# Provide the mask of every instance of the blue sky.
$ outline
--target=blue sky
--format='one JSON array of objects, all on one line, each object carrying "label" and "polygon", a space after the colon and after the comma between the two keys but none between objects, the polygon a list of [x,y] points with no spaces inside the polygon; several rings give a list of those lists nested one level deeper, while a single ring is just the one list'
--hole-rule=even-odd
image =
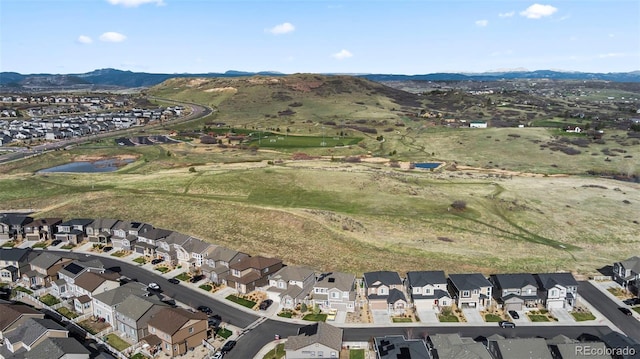
[{"label": "blue sky", "polygon": [[24,73],[82,73],[101,68],[109,68],[156,73],[187,73],[239,71],[277,71],[285,73],[374,73],[419,74],[438,72],[479,72],[509,69],[546,69],[593,72],[622,72],[640,70],[640,0],[473,1],[445,0],[303,0],[257,1],[233,0],[1,0],[0,5],[0,70]]}]

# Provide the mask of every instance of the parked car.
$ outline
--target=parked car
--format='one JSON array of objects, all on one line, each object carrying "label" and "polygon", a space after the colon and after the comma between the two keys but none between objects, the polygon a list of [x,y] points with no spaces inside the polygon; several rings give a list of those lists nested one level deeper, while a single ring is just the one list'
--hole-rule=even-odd
[{"label": "parked car", "polygon": [[225,354],[219,351],[215,353],[211,358],[214,359],[222,359],[224,355]]},{"label": "parked car", "polygon": [[193,277],[190,280],[191,283],[195,283],[203,279],[204,279],[205,276],[203,275],[197,275]]},{"label": "parked car", "polygon": [[107,246],[103,248],[102,251],[104,252],[108,252],[112,250],[114,248],[110,246]]},{"label": "parked car", "polygon": [[498,323],[501,328],[515,328],[516,326],[513,322],[505,321],[503,321],[498,322]]},{"label": "parked car", "polygon": [[51,243],[52,246],[56,246],[59,245],[62,241],[58,239],[54,240]]},{"label": "parked car", "polygon": [[625,307],[619,307],[618,309],[624,314],[628,316],[632,316],[633,314],[631,310]]},{"label": "parked car", "polygon": [[214,312],[208,306],[200,305],[202,306],[198,306],[197,310],[198,310],[206,314],[211,314]]},{"label": "parked car", "polygon": [[180,282],[181,281],[175,278],[171,278],[167,280],[169,281],[168,282],[172,284],[179,284]]},{"label": "parked car", "polygon": [[155,265],[160,263],[163,262],[163,259],[157,258],[155,260],[154,258],[151,262],[152,265]]},{"label": "parked car", "polygon": [[234,340],[229,340],[224,344],[220,350],[221,352],[226,353],[230,351],[236,345],[236,341]]},{"label": "parked car", "polygon": [[267,299],[265,299],[260,303],[259,308],[261,310],[266,310],[273,304],[273,300]]},{"label": "parked car", "polygon": [[632,298],[624,300],[623,303],[631,306],[638,305],[640,304],[640,298],[636,297],[634,298]]},{"label": "parked car", "polygon": [[159,285],[156,283],[153,282],[148,284],[148,288],[149,290],[158,291],[161,289]]},{"label": "parked car", "polygon": [[208,318],[208,325],[209,327],[218,328],[220,325],[222,321],[222,319],[220,315],[213,315]]},{"label": "parked car", "polygon": [[520,318],[518,313],[514,310],[510,310],[509,312],[508,310],[509,315],[514,319],[518,319]]}]

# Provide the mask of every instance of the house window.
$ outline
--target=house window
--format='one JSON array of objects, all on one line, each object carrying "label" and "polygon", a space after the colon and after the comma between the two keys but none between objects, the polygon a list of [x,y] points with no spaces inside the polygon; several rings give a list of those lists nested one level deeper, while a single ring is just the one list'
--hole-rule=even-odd
[{"label": "house window", "polygon": [[431,288],[425,288],[424,293],[424,294],[428,295],[431,294],[432,291]]},{"label": "house window", "polygon": [[463,290],[462,293],[462,297],[466,297],[464,298],[470,297],[470,291],[468,290]]},{"label": "house window", "polygon": [[478,289],[474,289],[473,292],[474,295],[476,295],[480,292],[479,291]]},{"label": "house window", "polygon": [[281,281],[279,281],[277,286],[279,287],[277,288],[282,288],[282,289],[286,288],[285,283]]},{"label": "house window", "polygon": [[549,296],[552,297],[557,297],[558,295],[558,293],[556,289],[552,289],[549,293]]},{"label": "house window", "polygon": [[170,349],[170,345],[167,343],[165,343],[165,347],[168,351]]},{"label": "house window", "polygon": [[339,299],[340,297],[339,293],[337,292],[332,292],[331,294],[331,298],[334,299]]},{"label": "house window", "polygon": [[240,277],[240,271],[235,269],[233,269],[232,272],[233,276],[238,277]]},{"label": "house window", "polygon": [[192,326],[191,328],[190,326],[189,331],[190,334],[194,332],[194,328]]},{"label": "house window", "polygon": [[379,288],[378,290],[378,294],[381,295],[387,294],[385,292],[385,288]]},{"label": "house window", "polygon": [[269,269],[268,267],[263,270],[264,273],[268,273]]},{"label": "house window", "polygon": [[151,333],[155,333],[156,331],[154,327],[151,327],[150,330]]}]

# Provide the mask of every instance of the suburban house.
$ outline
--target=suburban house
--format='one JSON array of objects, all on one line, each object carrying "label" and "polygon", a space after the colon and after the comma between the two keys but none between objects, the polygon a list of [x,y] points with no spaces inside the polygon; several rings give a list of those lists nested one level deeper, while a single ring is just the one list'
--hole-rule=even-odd
[{"label": "suburban house", "polygon": [[391,335],[383,337],[374,337],[374,348],[377,359],[415,358],[428,359],[432,358],[424,340],[420,339],[405,339],[405,337],[400,335]]},{"label": "suburban house", "polygon": [[86,227],[86,233],[89,241],[95,243],[106,244],[110,243],[111,238],[113,234],[113,230],[120,221],[116,219],[100,218],[96,219]]},{"label": "suburban house", "polygon": [[459,308],[472,308],[483,309],[489,307],[492,301],[492,284],[481,273],[474,273],[470,274],[450,274],[448,283],[449,285],[449,292]]},{"label": "suburban house", "polygon": [[94,295],[92,299],[93,315],[99,318],[104,318],[106,322],[110,324],[112,327],[117,328],[115,320],[115,308],[131,295],[142,296],[147,293],[146,287],[144,284],[137,282],[130,282],[121,286],[99,294]]},{"label": "suburban house", "polygon": [[29,351],[45,339],[49,337],[53,337],[64,338],[68,337],[68,331],[59,324],[50,319],[29,318],[14,329],[4,334],[4,342],[5,346],[11,353],[15,354],[26,351]]},{"label": "suburban house", "polygon": [[133,250],[133,245],[136,241],[139,235],[145,233],[153,228],[153,226],[147,223],[126,221],[119,221],[113,228],[113,234],[111,240],[113,244],[114,248],[125,250]]},{"label": "suburban house", "polygon": [[206,257],[205,262],[201,268],[202,274],[206,276],[212,283],[221,284],[226,282],[226,279],[229,274],[229,267],[231,263],[235,263],[249,257],[248,254],[240,252],[220,246],[216,246],[210,254]]},{"label": "suburban house", "polygon": [[0,303],[0,339],[4,339],[4,334],[20,326],[28,319],[44,319],[44,315],[41,311],[36,310],[29,306],[21,304],[9,303]]},{"label": "suburban house", "polygon": [[495,274],[490,276],[489,280],[494,286],[494,297],[504,310],[508,311],[512,310],[519,311],[525,308],[533,308],[543,301],[538,295],[538,283],[532,274],[526,273],[517,273],[515,274]]},{"label": "suburban house", "polygon": [[179,262],[184,265],[199,268],[205,263],[205,258],[211,253],[212,253],[216,246],[193,237],[189,237],[185,242],[179,245],[175,245]]},{"label": "suburban house", "polygon": [[52,359],[90,359],[90,351],[74,338],[68,338],[48,337],[34,348],[24,354],[24,359],[39,359],[43,358]]},{"label": "suburban house", "polygon": [[25,235],[27,240],[41,240],[46,241],[50,239],[54,238],[55,234],[57,230],[57,225],[63,222],[61,218],[40,218],[42,219],[37,219],[30,223],[25,226],[24,229]]},{"label": "suburban house", "polygon": [[[75,280],[81,276],[84,272],[104,273],[104,265],[99,260],[95,259],[87,262],[80,262],[75,260],[60,269],[58,273],[58,279],[52,283],[52,294],[58,297],[71,297],[77,295]],[[85,294],[84,292],[79,295]]]},{"label": "suburban house", "polygon": [[640,278],[640,257],[634,256],[623,261],[614,263],[613,266],[613,279],[618,283],[629,290],[636,295],[640,294],[639,293],[639,286],[640,282],[638,281]]},{"label": "suburban house", "polygon": [[457,332],[456,334],[438,334],[430,335],[427,339],[427,345],[430,350],[432,357],[440,359],[457,359],[461,358],[470,359],[493,359],[485,346],[481,343],[477,342],[471,338],[463,338]]},{"label": "suburban house", "polygon": [[52,253],[42,252],[37,257],[29,262],[30,270],[22,274],[22,280],[26,285],[28,287],[37,286],[39,285],[49,287],[53,281],[58,280],[58,273],[61,269],[72,261],[71,259],[62,257]]},{"label": "suburban house", "polygon": [[24,234],[24,227],[33,221],[33,218],[29,216],[24,214],[14,213],[0,213],[0,240],[4,240],[21,239]]},{"label": "suburban house", "polygon": [[22,249],[16,248],[2,248],[0,251],[0,282],[8,283],[12,283],[18,280],[21,276],[20,269],[26,270],[25,266],[28,264],[29,256],[31,249],[29,248]]},{"label": "suburban house", "polygon": [[576,300],[577,294],[578,284],[577,282],[571,273],[565,272],[567,273],[552,273],[536,274],[535,276],[538,284],[540,295],[544,302],[545,307],[550,310],[563,308],[568,310],[572,310]]},{"label": "suburban house", "polygon": [[144,233],[138,235],[137,240],[134,245],[133,248],[136,253],[147,256],[155,257],[156,255],[157,241],[161,240],[168,237],[173,231],[158,228],[154,228],[149,230]]},{"label": "suburban house", "polygon": [[603,342],[599,341],[587,342],[583,342],[569,338],[563,335],[559,335],[546,341],[548,346],[554,359],[579,359],[589,357],[587,358],[600,359],[611,359],[612,355],[606,355],[607,351],[611,351]]},{"label": "suburban house", "polygon": [[319,322],[314,324],[309,325],[299,328],[297,335],[288,337],[284,347],[286,359],[332,358],[339,358],[342,345],[343,330],[333,326],[324,322]]},{"label": "suburban house", "polygon": [[316,279],[314,270],[307,267],[295,266],[285,266],[269,277],[269,288],[266,289],[267,294],[272,300],[280,302],[281,306],[286,309],[293,309],[298,303],[302,303],[307,298]]},{"label": "suburban house", "polygon": [[86,236],[86,227],[93,222],[93,219],[73,219],[61,223],[57,225],[57,233],[55,234],[55,238],[64,242],[68,242],[70,244],[78,244],[83,241]]},{"label": "suburban house", "polygon": [[386,310],[390,313],[399,314],[403,314],[407,306],[407,300],[403,291],[403,284],[402,280],[397,272],[388,271],[364,272],[364,287],[369,306],[371,310]]},{"label": "suburban house", "polygon": [[407,292],[411,295],[416,311],[431,310],[446,306],[451,306],[452,300],[447,290],[447,282],[444,271],[411,271],[407,273],[406,286]]},{"label": "suburban house", "polygon": [[495,359],[516,359],[525,358],[548,359],[553,359],[550,351],[544,338],[501,338],[503,339],[488,340],[487,345],[489,351]]},{"label": "suburban house", "polygon": [[355,310],[355,300],[356,294],[355,285],[355,275],[341,272],[330,272],[319,275],[313,287],[312,292],[312,300],[315,306],[317,304],[322,311],[328,311],[332,309],[353,313]]},{"label": "suburban house", "polygon": [[115,308],[115,316],[117,325],[115,328],[120,332],[120,336],[133,343],[137,343],[139,340],[148,335],[148,323],[152,316],[162,309],[167,307],[167,305],[152,297],[142,297],[130,295]]},{"label": "suburban house", "polygon": [[120,286],[119,278],[119,274],[111,272],[107,273],[97,273],[86,271],[79,275],[75,280],[75,290],[74,307],[77,313],[82,313],[93,312],[91,305],[91,298],[96,294],[102,293],[116,288]]},{"label": "suburban house", "polygon": [[226,279],[227,285],[242,294],[246,294],[254,290],[258,287],[264,286],[268,284],[268,279],[271,274],[276,272],[283,267],[282,260],[275,258],[271,258],[259,256],[253,257],[246,257],[237,262],[230,264],[230,272]]},{"label": "suburban house", "polygon": [[151,341],[160,341],[159,349],[171,357],[178,356],[186,353],[190,348],[194,348],[202,344],[202,341],[207,338],[208,323],[206,314],[201,312],[194,313],[185,309],[168,307],[162,309],[152,316],[148,323],[148,328],[149,336],[142,339],[147,339]]}]

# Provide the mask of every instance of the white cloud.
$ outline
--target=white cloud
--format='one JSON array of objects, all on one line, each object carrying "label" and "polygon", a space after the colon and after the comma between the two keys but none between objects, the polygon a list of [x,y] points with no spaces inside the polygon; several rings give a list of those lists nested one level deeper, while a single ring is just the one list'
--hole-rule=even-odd
[{"label": "white cloud", "polygon": [[81,35],[77,38],[77,42],[84,44],[91,44],[93,41],[91,37],[85,35]]},{"label": "white cloud", "polygon": [[99,39],[104,42],[113,42],[115,43],[124,41],[127,37],[124,35],[120,33],[114,32],[106,32],[101,35],[100,35]]},{"label": "white cloud", "polygon": [[558,9],[550,5],[544,5],[536,3],[530,6],[525,10],[519,13],[520,15],[526,17],[530,19],[539,19],[543,17],[549,16],[555,13]]},{"label": "white cloud", "polygon": [[289,22],[285,22],[285,23],[280,24],[273,27],[269,29],[264,30],[275,35],[279,35],[289,33],[294,31],[295,30],[295,26]]},{"label": "white cloud", "polygon": [[341,60],[352,57],[353,55],[352,53],[345,49],[342,49],[341,51],[332,55],[332,57],[338,60]]},{"label": "white cloud", "polygon": [[598,57],[601,58],[608,58],[623,57],[627,55],[623,53],[607,53],[605,54],[599,54]]},{"label": "white cloud", "polygon": [[516,14],[515,13],[514,11],[510,11],[512,12],[500,13],[497,15],[501,18],[507,18],[512,17]]},{"label": "white cloud", "polygon": [[115,5],[120,5],[124,7],[137,7],[144,4],[150,3],[154,3],[158,6],[162,6],[166,4],[161,0],[107,0],[110,4]]},{"label": "white cloud", "polygon": [[486,27],[488,24],[488,20],[478,20],[476,21],[475,22],[476,26],[482,27]]}]

